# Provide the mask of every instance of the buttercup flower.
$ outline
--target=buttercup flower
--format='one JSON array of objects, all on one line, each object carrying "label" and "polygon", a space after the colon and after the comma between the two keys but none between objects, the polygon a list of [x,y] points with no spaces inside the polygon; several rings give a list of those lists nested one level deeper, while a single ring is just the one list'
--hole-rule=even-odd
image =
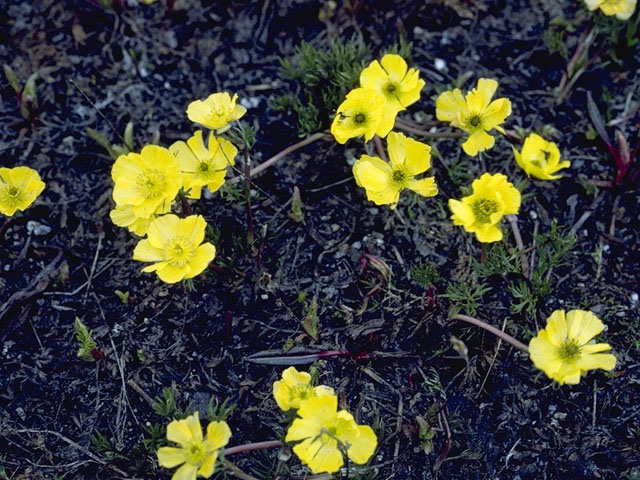
[{"label": "buttercup flower", "polygon": [[414,191],[420,195],[426,197],[434,196],[438,192],[434,177],[427,177],[419,180],[414,177],[430,169],[430,155],[431,147],[415,140],[407,137],[401,133],[391,132],[387,138],[388,153],[390,158],[390,164],[379,158],[364,155],[353,165],[353,173],[357,184],[365,189],[368,199],[378,205],[390,204],[392,209],[396,208],[400,192],[406,188]]},{"label": "buttercup flower", "polygon": [[166,283],[175,283],[183,279],[192,278],[201,273],[215,257],[216,248],[210,243],[202,243],[205,235],[206,222],[202,216],[194,215],[181,219],[171,213],[157,218],[152,222],[147,231],[147,238],[140,241],[134,249],[133,259],[145,262],[157,262],[142,269],[143,272],[156,272],[159,278]]},{"label": "buttercup flower", "polygon": [[521,154],[512,146],[517,164],[529,175],[544,180],[553,180],[561,178],[561,175],[552,175],[557,171],[570,166],[570,161],[560,161],[560,153],[556,144],[546,140],[533,132],[525,139]]},{"label": "buttercup flower", "polygon": [[171,468],[182,465],[172,476],[172,480],[195,480],[197,476],[208,478],[213,474],[216,461],[218,457],[218,451],[227,444],[231,434],[230,429],[226,422],[215,421],[208,424],[205,439],[203,435],[198,413],[195,413],[183,420],[173,420],[167,427],[167,439],[172,442],[177,443],[180,447],[162,447],[158,449],[157,454],[159,465],[166,468]]},{"label": "buttercup flower", "polygon": [[384,137],[392,130],[397,113],[417,101],[420,97],[420,92],[426,83],[419,78],[419,72],[415,69],[408,69],[407,63],[401,56],[394,54],[386,54],[379,63],[376,59],[360,73],[360,86],[364,88],[374,90],[384,95],[386,99],[386,103],[380,124],[377,130],[379,136]]},{"label": "buttercup flower", "polygon": [[311,375],[306,372],[298,372],[295,367],[289,367],[283,371],[281,380],[273,382],[273,394],[276,401],[281,410],[286,411],[293,409],[299,409],[301,401],[321,395],[334,395],[334,389],[323,385],[313,387],[310,383],[311,381]]},{"label": "buttercup flower", "polygon": [[288,430],[285,441],[289,442],[302,441],[294,446],[293,450],[303,463],[307,465],[314,474],[326,472],[331,473],[338,471],[344,463],[342,451],[346,451],[348,457],[357,464],[365,464],[374,453],[377,443],[377,438],[371,427],[357,424],[352,415],[345,410],[337,411],[337,397],[332,395],[324,395],[302,401],[297,413],[300,418],[296,418]]},{"label": "buttercup flower", "polygon": [[492,79],[482,78],[478,80],[477,88],[470,90],[464,98],[460,89],[443,92],[436,101],[436,116],[438,120],[448,122],[453,126],[461,129],[470,133],[470,137],[462,144],[463,149],[469,156],[475,156],[479,152],[484,151],[493,147],[495,139],[486,132],[494,128],[500,132],[505,133],[500,126],[511,113],[511,102],[506,98],[501,98],[491,101],[498,86],[497,82]]},{"label": "buttercup flower", "polygon": [[17,210],[23,211],[30,206],[45,188],[45,184],[41,179],[37,171],[25,166],[17,166],[19,167],[9,168],[4,167],[0,168],[0,213],[9,216],[13,216]]},{"label": "buttercup flower", "polygon": [[115,183],[113,191],[113,198],[117,206],[122,208],[128,205],[132,206],[132,214],[139,218],[148,218],[158,211],[167,211],[170,204],[176,196],[182,182],[181,175],[177,161],[168,149],[153,145],[148,145],[143,148],[140,154],[132,153],[118,157],[112,168],[112,178]]},{"label": "buttercup flower", "polygon": [[503,236],[502,232],[498,225],[503,216],[507,214],[517,214],[521,203],[521,196],[519,191],[510,183],[505,175],[484,173],[481,177],[473,181],[472,186],[473,194],[459,200],[449,199],[449,208],[453,214],[451,218],[455,225],[461,225],[468,232],[476,234],[477,240],[483,243],[495,242],[501,240]]},{"label": "buttercup flower", "polygon": [[204,144],[202,131],[197,131],[187,142],[178,141],[170,146],[170,150],[177,159],[183,175],[183,189],[188,192],[188,198],[199,199],[201,195],[201,190],[204,185],[213,193],[223,185],[228,167],[235,165],[235,157],[238,151],[236,147],[227,140],[222,138],[216,138],[211,132],[208,141],[208,150]]},{"label": "buttercup flower", "polygon": [[187,109],[187,115],[190,120],[203,126],[217,131],[221,133],[229,128],[231,123],[241,118],[246,112],[246,108],[236,103],[238,95],[234,93],[233,98],[226,92],[211,94],[205,101],[197,100],[190,103]]},{"label": "buttercup flower", "polygon": [[635,10],[637,1],[635,0],[585,0],[585,4],[589,10],[593,11],[599,8],[603,14],[609,16],[614,15],[621,20],[627,20],[631,17]]},{"label": "buttercup flower", "polygon": [[537,336],[531,339],[529,346],[531,360],[537,368],[541,370],[550,378],[561,384],[578,384],[582,374],[588,370],[600,368],[609,371],[616,366],[616,357],[609,353],[598,353],[612,349],[608,343],[591,343],[592,338],[604,331],[604,324],[591,312],[580,310],[572,310],[565,314],[565,310],[555,310],[547,320],[546,328],[539,331]]},{"label": "buttercup flower", "polygon": [[115,225],[128,228],[128,230],[139,236],[144,236],[152,222],[160,215],[169,212],[170,208],[170,202],[164,202],[152,215],[147,218],[138,217],[134,215],[132,205],[117,206],[112,210],[110,212],[110,218]]},{"label": "buttercup flower", "polygon": [[381,122],[385,107],[387,102],[385,96],[374,90],[361,88],[357,88],[348,93],[344,102],[338,107],[336,115],[331,126],[331,132],[339,143],[344,144],[350,138],[358,137],[364,135],[365,141],[369,141],[376,133]]}]

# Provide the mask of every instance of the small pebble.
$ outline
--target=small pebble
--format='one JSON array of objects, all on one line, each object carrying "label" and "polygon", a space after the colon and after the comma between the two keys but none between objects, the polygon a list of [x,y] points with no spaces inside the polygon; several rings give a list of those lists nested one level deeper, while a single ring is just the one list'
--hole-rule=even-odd
[{"label": "small pebble", "polygon": [[447,69],[446,61],[442,59],[438,58],[437,57],[434,61],[434,65],[437,71],[442,71],[446,69]]},{"label": "small pebble", "polygon": [[264,293],[262,294],[260,295],[262,296],[260,296],[262,300],[268,300],[268,294]]},{"label": "small pebble", "polygon": [[48,234],[51,232],[51,228],[36,221],[31,220],[27,222],[27,231],[31,234],[38,236],[43,236]]},{"label": "small pebble", "polygon": [[534,220],[538,218],[537,214],[534,210],[530,210],[529,215],[530,213],[530,217]]},{"label": "small pebble", "polygon": [[639,297],[638,293],[634,292],[635,293],[632,293],[630,297],[632,306],[636,306],[638,303]]}]

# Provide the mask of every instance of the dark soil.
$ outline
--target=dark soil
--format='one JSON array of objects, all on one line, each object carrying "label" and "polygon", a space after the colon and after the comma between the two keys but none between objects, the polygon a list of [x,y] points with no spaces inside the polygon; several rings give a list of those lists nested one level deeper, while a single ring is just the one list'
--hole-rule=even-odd
[{"label": "dark soil", "polygon": [[[133,1],[119,13],[107,12],[91,1],[5,2],[0,9],[0,56],[23,80],[38,71],[39,118],[29,124],[22,119],[13,90],[6,81],[1,85],[0,166],[27,165],[38,170],[48,186],[36,204],[14,218],[0,246],[0,478],[27,479],[171,478],[141,446],[149,425],[168,423],[147,402],[170,386],[181,406],[204,411],[210,398],[230,399],[238,405],[229,420],[233,445],[282,437],[286,425],[271,396],[271,385],[291,360],[269,365],[247,360],[249,355],[294,346],[301,351],[341,350],[347,353],[315,361],[321,383],[333,386],[359,421],[376,427],[380,447],[362,478],[433,479],[640,479],[640,337],[639,280],[640,192],[632,177],[621,187],[606,187],[616,171],[603,142],[585,137],[591,126],[585,101],[589,90],[608,119],[624,118],[616,127],[635,145],[638,129],[640,45],[616,47],[618,63],[604,57],[593,64],[558,105],[554,94],[567,62],[546,48],[542,37],[552,18],[583,15],[581,1],[522,0],[417,2],[355,2],[355,9],[339,8],[327,25],[317,18],[323,2],[296,0],[253,2],[204,2],[177,0],[171,12],[161,1],[148,7]],[[450,222],[446,199],[461,197],[461,187],[483,172],[478,160],[463,156],[457,139],[429,140],[435,151],[433,167],[441,193],[428,200],[405,194],[396,212],[371,204],[352,179],[349,161],[364,151],[358,140],[341,147],[333,139],[318,141],[286,157],[255,180],[254,215],[259,241],[254,251],[246,248],[245,207],[231,191],[193,204],[213,228],[218,252],[215,263],[231,273],[210,272],[195,279],[195,290],[162,284],[130,258],[137,239],[110,222],[112,158],[85,133],[90,126],[118,144],[118,137],[79,91],[83,91],[120,133],[133,120],[137,150],[151,141],[165,146],[190,136],[194,128],[184,113],[189,102],[217,91],[237,92],[251,107],[244,119],[259,130],[252,162],[259,163],[298,140],[294,117],[269,109],[269,99],[286,88],[279,78],[279,56],[291,56],[302,39],[323,48],[333,36],[363,38],[376,56],[404,34],[413,42],[412,62],[427,82],[420,101],[402,115],[418,122],[433,120],[436,95],[467,73],[466,89],[482,76],[496,78],[514,107],[507,128],[556,129],[555,139],[572,167],[561,181],[529,183],[519,218],[525,244],[532,245],[534,233],[549,233],[553,220],[579,238],[563,265],[551,271],[555,289],[538,304],[535,315],[511,314],[507,278],[498,275],[484,280],[493,289],[478,300],[477,316],[506,330],[526,343],[554,309],[590,308],[609,327],[600,337],[611,344],[619,362],[613,373],[591,372],[576,386],[554,387],[522,354],[478,329],[447,321],[450,301],[442,297],[450,282],[475,285],[474,264],[481,251],[474,239]],[[525,178],[513,160],[509,137],[501,137],[485,159],[489,172],[505,172],[515,184]],[[75,316],[91,328],[103,357],[91,364],[76,357]],[[259,478],[272,478],[277,452],[271,451],[234,456],[236,464]],[[392,268],[392,280],[369,298],[366,293],[382,279],[361,256],[366,253],[382,259]],[[428,291],[411,278],[410,270],[423,261],[437,264],[439,278]],[[318,341],[306,336],[301,323],[313,298],[318,302]],[[306,220],[298,225],[288,217],[293,186],[300,187]],[[431,452],[420,445],[418,417],[435,417]],[[89,439],[98,430],[109,439],[116,453],[97,450]],[[284,468],[282,478],[302,478],[306,471],[294,457]],[[468,363],[453,349],[452,334],[468,346]],[[30,220],[51,228],[42,236],[26,230]],[[114,291],[131,292],[126,305]],[[581,31],[568,40],[571,54]],[[438,412],[448,420],[450,442]],[[435,68],[436,58],[446,61],[445,69]]]}]

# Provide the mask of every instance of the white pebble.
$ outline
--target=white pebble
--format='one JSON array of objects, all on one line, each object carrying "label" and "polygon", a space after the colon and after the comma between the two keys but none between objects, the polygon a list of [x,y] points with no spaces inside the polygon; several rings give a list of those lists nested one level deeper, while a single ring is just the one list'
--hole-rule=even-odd
[{"label": "white pebble", "polygon": [[438,58],[437,57],[434,61],[434,65],[436,69],[436,70],[441,71],[445,70],[447,68],[446,61],[442,59]]}]

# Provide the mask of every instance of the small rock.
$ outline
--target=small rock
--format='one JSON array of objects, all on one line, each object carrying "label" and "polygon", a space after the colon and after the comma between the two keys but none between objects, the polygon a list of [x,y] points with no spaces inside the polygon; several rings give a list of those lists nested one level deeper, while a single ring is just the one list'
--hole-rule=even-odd
[{"label": "small rock", "polygon": [[439,71],[443,71],[447,69],[447,66],[446,61],[440,58],[436,58],[434,61],[434,67]]},{"label": "small rock", "polygon": [[27,231],[31,234],[38,236],[42,236],[47,235],[51,232],[51,228],[36,221],[31,220],[27,222]]},{"label": "small rock", "polygon": [[635,292],[630,295],[631,305],[635,307],[638,303],[639,299],[639,294]]}]

